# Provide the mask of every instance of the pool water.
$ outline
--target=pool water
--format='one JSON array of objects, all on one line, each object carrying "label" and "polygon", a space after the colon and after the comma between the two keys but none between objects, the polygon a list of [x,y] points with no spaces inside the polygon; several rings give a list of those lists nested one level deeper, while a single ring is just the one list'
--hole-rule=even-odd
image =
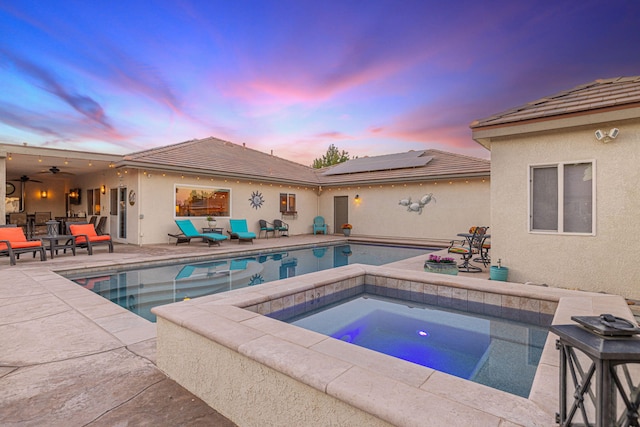
[{"label": "pool water", "polygon": [[153,267],[108,271],[90,276],[68,275],[71,280],[146,319],[155,322],[155,318],[150,309],[156,306],[259,284],[309,273],[356,263],[374,265],[380,265],[429,253],[435,249],[361,244],[342,245],[327,245],[310,248],[258,253],[237,258],[216,259],[209,261],[173,264]]},{"label": "pool water", "polygon": [[499,318],[456,311],[368,294],[363,294],[355,298],[309,313],[290,319],[289,323],[344,341],[517,395],[528,397],[548,332],[546,328]]}]

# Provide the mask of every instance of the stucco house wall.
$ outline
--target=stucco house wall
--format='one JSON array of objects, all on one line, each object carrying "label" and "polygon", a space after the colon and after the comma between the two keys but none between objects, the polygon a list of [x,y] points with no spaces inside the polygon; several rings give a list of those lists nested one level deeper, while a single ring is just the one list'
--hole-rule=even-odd
[{"label": "stucco house wall", "polygon": [[[386,238],[407,238],[439,240],[444,244],[455,238],[457,233],[467,232],[471,226],[478,225],[490,226],[490,180],[486,178],[472,178],[468,179],[428,181],[419,183],[372,185],[357,186],[346,188],[329,188],[324,190],[320,197],[320,212],[330,226],[330,233],[341,232],[334,229],[334,197],[348,196],[348,221],[353,225],[352,236],[372,236]],[[406,206],[399,204],[401,200],[410,198],[415,202],[427,194],[432,194],[432,200],[423,208],[422,213],[408,211]],[[359,195],[359,201],[355,201],[355,194]]]},{"label": "stucco house wall", "polygon": [[[178,229],[175,223],[175,187],[227,188],[231,190],[231,217],[216,217],[216,227],[224,228],[225,236],[229,229],[229,219],[247,219],[248,230],[259,234],[258,220],[263,219],[271,223],[274,219],[281,219],[289,225],[291,235],[310,233],[313,219],[317,214],[317,195],[311,186],[291,186],[283,184],[263,183],[252,181],[232,180],[188,177],[182,178],[181,175],[156,173],[146,174],[142,171],[139,175],[138,200],[138,214],[143,216],[136,226],[142,234],[136,244],[154,244],[165,243],[169,240],[168,233],[177,233]],[[282,218],[279,208],[280,193],[296,194],[297,217]],[[254,191],[260,193],[264,201],[260,208],[253,208],[249,200]],[[205,217],[184,217],[191,219],[198,230],[208,225]]]},{"label": "stucco house wall", "polygon": [[[585,126],[493,138],[491,142],[491,167],[492,260],[494,264],[500,258],[504,266],[509,267],[509,280],[519,282],[536,282],[553,286],[619,294],[631,298],[640,298],[640,268],[634,248],[640,231],[638,216],[640,209],[640,149],[640,120],[627,120]],[[533,233],[528,231],[529,199],[528,170],[533,164],[595,160],[596,198],[596,223],[594,235],[562,235],[551,233]],[[594,136],[595,129],[609,129],[614,127],[620,128],[620,136],[608,143],[599,142]]]}]

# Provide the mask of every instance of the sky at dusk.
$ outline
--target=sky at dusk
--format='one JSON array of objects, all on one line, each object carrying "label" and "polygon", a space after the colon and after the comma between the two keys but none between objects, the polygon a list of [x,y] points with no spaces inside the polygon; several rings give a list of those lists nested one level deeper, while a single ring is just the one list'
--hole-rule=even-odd
[{"label": "sky at dusk", "polygon": [[239,0],[111,1],[103,0],[0,0],[0,142],[122,154],[209,136],[217,137],[308,165],[332,144],[354,156],[369,156],[432,148],[486,158],[491,154],[472,140],[469,125],[472,121],[601,78],[640,75],[640,1],[634,0],[383,1]]}]

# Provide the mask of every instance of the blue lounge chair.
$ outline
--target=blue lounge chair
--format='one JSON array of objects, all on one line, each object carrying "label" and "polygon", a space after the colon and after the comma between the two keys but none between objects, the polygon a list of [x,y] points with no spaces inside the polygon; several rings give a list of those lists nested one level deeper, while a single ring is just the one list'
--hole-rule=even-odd
[{"label": "blue lounge chair", "polygon": [[240,241],[249,241],[253,244],[253,241],[256,237],[255,233],[249,232],[246,219],[230,219],[229,222],[231,230],[229,232],[232,238],[236,238]]},{"label": "blue lounge chair", "polygon": [[186,219],[184,220],[175,220],[177,225],[186,238],[201,238],[208,243],[208,247],[209,246],[214,243],[220,246],[220,242],[227,239],[227,237],[221,234],[215,233],[199,233],[196,228],[190,220]]},{"label": "blue lounge chair", "polygon": [[327,226],[323,217],[322,216],[318,216],[314,218],[313,223],[313,233],[314,235],[321,231],[322,233],[326,235],[328,233],[327,228]]}]

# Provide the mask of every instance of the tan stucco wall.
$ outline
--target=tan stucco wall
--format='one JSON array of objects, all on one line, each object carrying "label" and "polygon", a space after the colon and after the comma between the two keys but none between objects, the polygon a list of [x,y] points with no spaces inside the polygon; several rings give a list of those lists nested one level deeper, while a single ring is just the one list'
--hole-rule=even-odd
[{"label": "tan stucco wall", "polygon": [[[640,209],[640,121],[636,120],[559,131],[534,134],[491,141],[492,161],[491,189],[492,239],[492,263],[502,258],[502,264],[509,268],[509,281],[545,283],[552,286],[616,293],[631,298],[640,298],[640,265],[637,259],[636,241],[640,231],[638,216]],[[531,164],[577,161],[596,160],[596,232],[594,236],[535,234],[528,232],[528,171]],[[597,141],[593,133],[598,128],[607,130],[617,126],[621,130],[618,138],[607,144]]]},{"label": "tan stucco wall", "polygon": [[212,341],[205,337],[158,317],[158,366],[172,378],[202,399],[210,406],[217,409],[225,416],[241,426],[289,425],[294,426],[316,426],[339,425],[362,426],[390,426],[386,422],[290,377]]},{"label": "tan stucco wall", "polygon": [[[334,232],[334,196],[349,196],[349,221],[353,226],[352,235],[387,237],[435,239],[446,241],[456,238],[456,233],[467,232],[472,225],[490,226],[490,179],[473,178],[460,180],[428,181],[422,184],[407,184],[360,186],[327,189],[322,192],[320,199],[320,212],[330,226],[330,232]],[[399,201],[411,197],[411,201],[417,201],[426,194],[432,194],[435,199],[425,206],[421,214],[407,211],[407,207],[399,205]],[[356,193],[360,196],[360,203],[354,201]]]},{"label": "tan stucco wall", "polygon": [[[263,183],[251,181],[216,179],[200,179],[172,174],[165,174],[152,172],[151,177],[140,172],[138,195],[139,212],[135,215],[142,214],[145,218],[138,221],[141,235],[140,244],[168,243],[167,233],[176,233],[174,194],[175,185],[214,188],[231,188],[231,219],[246,219],[249,230],[258,234],[259,229],[258,220],[263,219],[271,223],[274,219],[281,219],[289,225],[291,235],[311,233],[312,220],[317,214],[317,195],[312,187]],[[282,218],[279,209],[279,193],[296,194],[297,218],[288,217]],[[259,209],[252,208],[249,199],[253,192],[261,192],[264,202]],[[216,227],[223,227],[226,236],[229,229],[229,217],[217,217]],[[204,217],[190,217],[197,228],[206,227],[208,223]]]}]

